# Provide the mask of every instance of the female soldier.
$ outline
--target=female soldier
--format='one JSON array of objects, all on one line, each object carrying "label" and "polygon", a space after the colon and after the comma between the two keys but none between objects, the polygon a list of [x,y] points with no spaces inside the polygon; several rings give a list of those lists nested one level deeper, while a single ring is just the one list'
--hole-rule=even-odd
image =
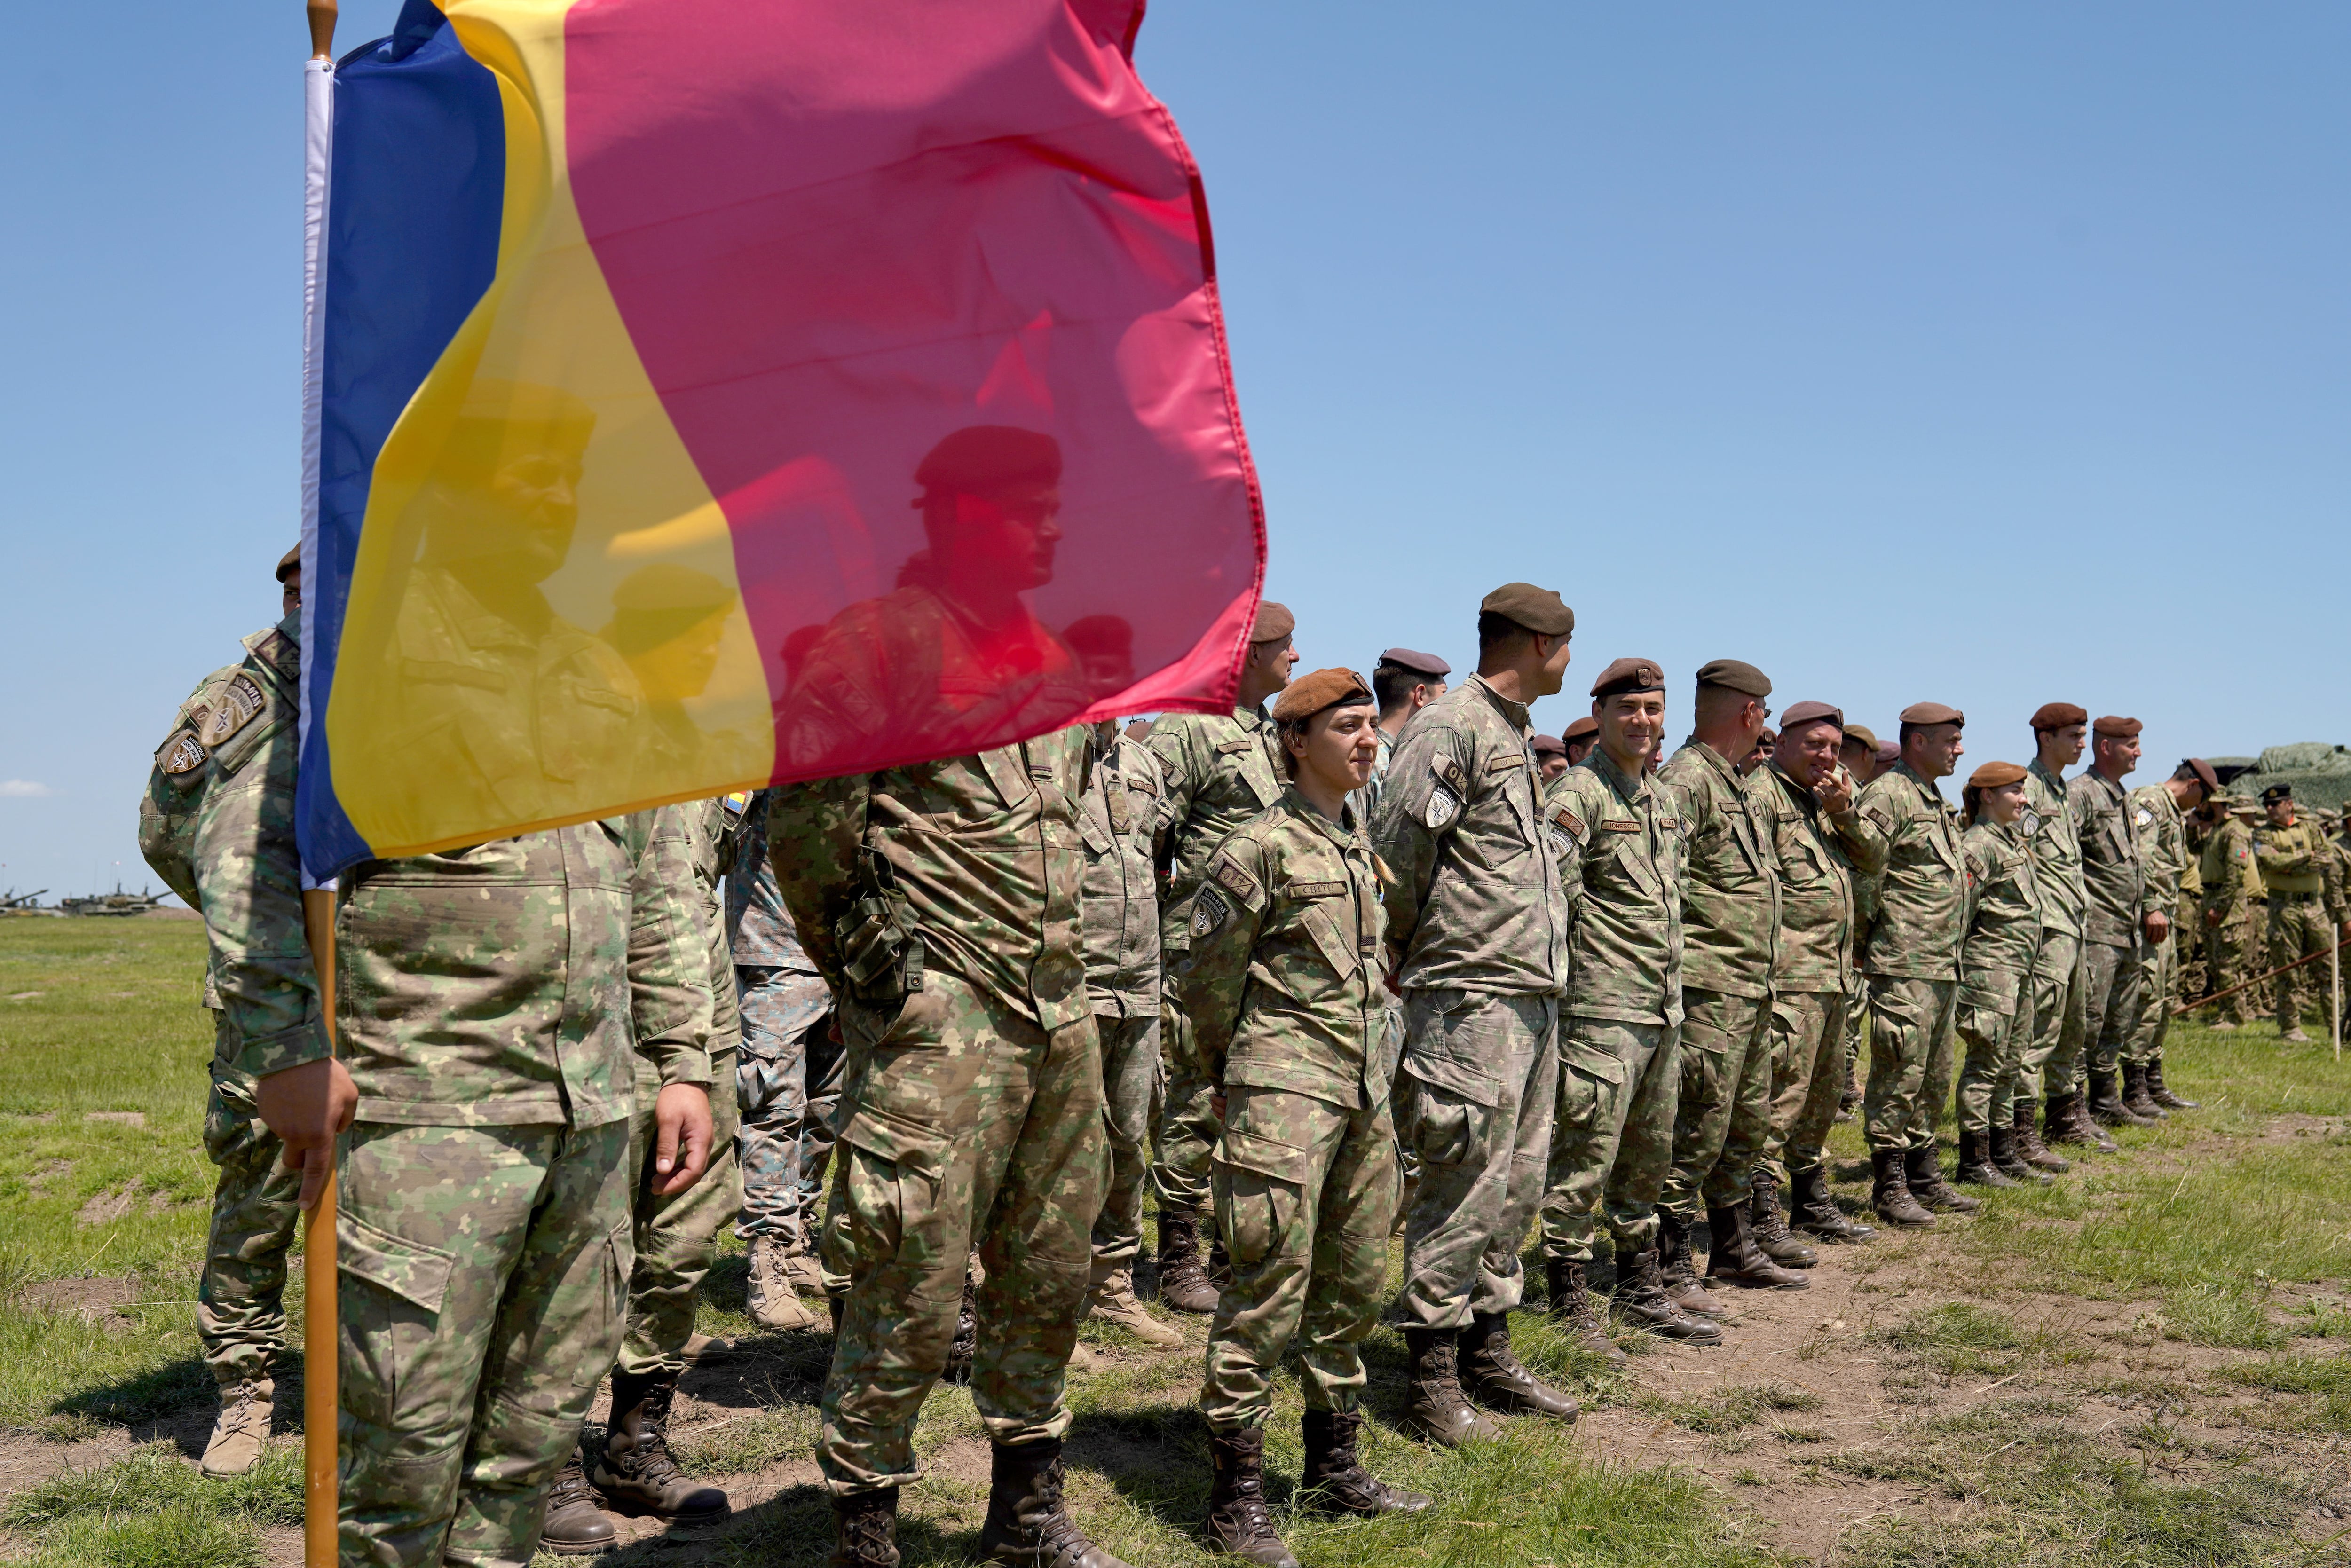
[{"label": "female soldier", "polygon": [[1377,958],[1383,930],[1375,859],[1344,798],[1367,779],[1378,750],[1374,695],[1358,675],[1327,668],[1291,683],[1274,707],[1290,785],[1280,801],[1233,831],[1213,855],[1192,911],[1190,956],[1178,979],[1204,1068],[1217,1087],[1223,1130],[1212,1172],[1216,1218],[1233,1269],[1211,1328],[1201,1401],[1210,1429],[1215,1477],[1207,1525],[1219,1550],[1274,1568],[1297,1568],[1273,1527],[1263,1496],[1263,1443],[1273,1375],[1293,1337],[1300,1343],[1305,1396],[1303,1503],[1359,1517],[1428,1507],[1430,1499],[1387,1488],[1363,1470],[1355,1452],[1365,1372],[1358,1346],[1374,1328],[1398,1189],[1385,1053],[1378,1049],[1384,1015]]},{"label": "female soldier", "polygon": [[1963,850],[1970,875],[1969,915],[1957,1008],[1958,1030],[1966,1050],[1958,1094],[1960,1148],[1956,1179],[1995,1187],[2052,1180],[2020,1158],[2012,1146],[2012,1109],[2021,1071],[2021,1049],[2032,1032],[2031,970],[2041,936],[2041,903],[2026,841],[2014,826],[2024,811],[2026,769],[2010,762],[1993,760],[1975,769],[1962,794]]}]

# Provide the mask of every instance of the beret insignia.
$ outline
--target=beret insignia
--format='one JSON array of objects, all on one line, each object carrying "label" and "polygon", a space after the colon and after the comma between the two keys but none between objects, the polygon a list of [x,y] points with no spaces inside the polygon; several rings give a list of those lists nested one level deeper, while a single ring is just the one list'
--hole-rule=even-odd
[{"label": "beret insignia", "polygon": [[1195,939],[1205,938],[1221,927],[1230,915],[1229,907],[1213,886],[1204,886],[1196,894],[1189,924],[1190,931]]},{"label": "beret insignia", "polygon": [[167,775],[175,777],[188,773],[202,766],[208,755],[193,729],[183,728],[169,737],[156,755],[156,765]]},{"label": "beret insignia", "polygon": [[1425,826],[1432,831],[1440,831],[1452,822],[1459,813],[1460,799],[1444,785],[1440,784],[1433,788],[1422,810],[1422,820]]},{"label": "beret insignia", "polygon": [[240,671],[221,691],[217,706],[208,719],[201,737],[206,747],[216,747],[239,731],[267,706],[267,697],[249,674]]},{"label": "beret insignia", "polygon": [[1246,904],[1253,902],[1259,894],[1259,885],[1254,876],[1228,857],[1220,855],[1210,867],[1209,876]]}]

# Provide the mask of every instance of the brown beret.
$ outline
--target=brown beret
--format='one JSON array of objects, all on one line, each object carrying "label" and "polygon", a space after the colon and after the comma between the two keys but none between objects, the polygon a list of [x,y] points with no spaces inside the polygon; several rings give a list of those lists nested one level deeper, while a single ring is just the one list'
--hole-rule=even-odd
[{"label": "brown beret", "polygon": [[1844,726],[1844,739],[1847,744],[1858,741],[1875,755],[1881,744],[1872,730],[1859,724],[1847,724]]},{"label": "brown beret", "polygon": [[1479,612],[1496,613],[1538,634],[1555,636],[1573,634],[1575,615],[1556,591],[1522,582],[1511,582],[1490,592],[1480,601]]},{"label": "brown beret", "polygon": [[1771,695],[1772,689],[1771,682],[1758,668],[1742,661],[1716,659],[1700,667],[1697,674],[1697,682],[1701,686],[1711,685],[1723,687],[1749,696],[1760,698]]},{"label": "brown beret", "polygon": [[2181,766],[2191,770],[2205,792],[2208,800],[2219,795],[2221,787],[2216,772],[2208,761],[2199,758],[2190,758],[2183,760]]},{"label": "brown beret", "polygon": [[2130,716],[2105,716],[2097,719],[2093,727],[2094,735],[2100,737],[2114,738],[2132,738],[2139,736],[2143,727],[2141,721]]},{"label": "brown beret", "polygon": [[1537,756],[1565,756],[1565,745],[1562,737],[1542,734],[1535,734],[1531,738],[1531,747]]},{"label": "brown beret", "polygon": [[1877,745],[1875,754],[1875,764],[1881,769],[1893,766],[1900,761],[1900,747],[1895,741],[1882,741]]},{"label": "brown beret", "polygon": [[1058,484],[1063,469],[1060,443],[1052,435],[1022,428],[997,425],[975,425],[955,431],[935,444],[918,465],[914,477],[925,490],[969,493],[991,493],[1017,484]]},{"label": "brown beret", "polygon": [[1969,788],[1984,789],[1998,788],[2020,782],[2026,778],[2026,770],[2022,766],[2008,761],[1995,760],[1986,762],[1976,768],[1967,781]]},{"label": "brown beret", "polygon": [[298,542],[281,558],[275,570],[275,579],[283,585],[294,572],[301,569],[301,546]]},{"label": "brown beret", "polygon": [[1917,727],[1944,724],[1964,725],[1964,716],[1960,710],[1936,702],[1920,702],[1905,708],[1898,716],[1902,724]]},{"label": "brown beret", "polygon": [[1249,640],[1254,643],[1278,641],[1293,635],[1295,623],[1293,615],[1284,604],[1271,601],[1260,601]]},{"label": "brown beret", "polygon": [[2043,705],[2032,716],[2031,727],[2036,731],[2052,731],[2087,722],[2089,716],[2084,707],[2071,703],[2051,702]]},{"label": "brown beret", "polygon": [[1582,738],[1597,735],[1599,727],[1596,719],[1587,715],[1576,718],[1567,727],[1562,737],[1563,742],[1572,743]]},{"label": "brown beret", "polygon": [[1438,656],[1415,650],[1397,647],[1385,650],[1379,655],[1378,665],[1392,666],[1435,678],[1442,678],[1452,673],[1449,664]]},{"label": "brown beret", "polygon": [[1271,716],[1279,722],[1301,722],[1328,708],[1352,702],[1373,703],[1373,691],[1358,674],[1343,668],[1332,667],[1315,671],[1290,683],[1275,701]]},{"label": "brown beret", "polygon": [[1808,700],[1796,703],[1782,714],[1782,734],[1824,719],[1842,729],[1845,727],[1841,710],[1827,703]]},{"label": "brown beret", "polygon": [[1655,661],[1625,656],[1614,661],[1604,670],[1590,690],[1594,699],[1622,693],[1641,693],[1663,690],[1665,683],[1661,668]]}]

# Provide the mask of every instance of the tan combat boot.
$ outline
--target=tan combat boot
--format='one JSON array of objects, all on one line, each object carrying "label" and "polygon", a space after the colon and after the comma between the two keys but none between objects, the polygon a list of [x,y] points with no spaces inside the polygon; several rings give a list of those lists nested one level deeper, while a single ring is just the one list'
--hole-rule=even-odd
[{"label": "tan combat boot", "polygon": [[800,1301],[786,1266],[786,1241],[781,1238],[761,1235],[754,1237],[750,1244],[747,1310],[754,1322],[766,1329],[786,1331],[807,1329],[817,1323],[815,1314]]},{"label": "tan combat boot", "polygon": [[1132,1270],[1127,1265],[1097,1262],[1093,1267],[1087,1301],[1091,1315],[1116,1326],[1155,1348],[1171,1348],[1184,1343],[1182,1332],[1155,1319],[1134,1295]]},{"label": "tan combat boot", "polygon": [[246,1379],[221,1386],[222,1409],[202,1459],[203,1473],[217,1478],[243,1475],[252,1469],[265,1451],[274,1413],[274,1382],[266,1377]]}]

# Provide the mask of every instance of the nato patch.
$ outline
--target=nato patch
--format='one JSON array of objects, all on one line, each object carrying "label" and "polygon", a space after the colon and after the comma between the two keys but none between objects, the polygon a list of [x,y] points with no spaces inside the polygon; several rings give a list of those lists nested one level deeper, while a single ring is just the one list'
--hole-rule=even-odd
[{"label": "nato patch", "polygon": [[156,765],[167,775],[175,777],[188,773],[202,766],[209,755],[193,729],[183,728],[172,735],[156,754]]},{"label": "nato patch", "polygon": [[1433,788],[1422,810],[1422,820],[1425,826],[1432,831],[1440,831],[1452,822],[1459,813],[1460,800],[1451,789],[1441,784]]},{"label": "nato patch", "polygon": [[1189,923],[1190,935],[1196,940],[1207,937],[1220,928],[1230,915],[1230,909],[1214,886],[1203,886],[1196,895]]},{"label": "nato patch", "polygon": [[250,675],[240,671],[221,691],[216,707],[208,720],[201,738],[207,747],[216,747],[239,731],[267,707],[267,697]]}]

